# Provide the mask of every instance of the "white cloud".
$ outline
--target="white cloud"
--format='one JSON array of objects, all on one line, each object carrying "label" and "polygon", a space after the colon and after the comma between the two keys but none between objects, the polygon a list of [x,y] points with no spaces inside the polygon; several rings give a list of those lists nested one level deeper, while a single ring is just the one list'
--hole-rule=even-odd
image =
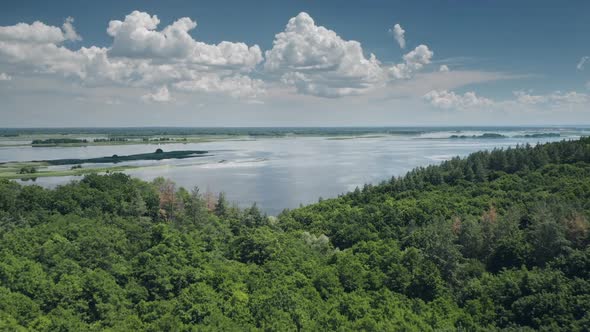
[{"label": "white cloud", "polygon": [[[112,47],[82,47],[77,50],[71,50],[61,44],[67,40],[72,41],[81,40],[74,27],[72,18],[67,19],[62,29],[39,22],[31,24],[22,23],[6,27],[0,27],[0,65],[15,66],[31,74],[51,74],[63,77],[73,77],[79,79],[81,84],[89,86],[104,86],[108,85],[138,87],[151,89],[158,86],[167,86],[174,87],[178,83],[200,85],[210,82],[212,86],[204,86],[199,91],[225,92],[233,96],[259,95],[262,87],[257,81],[251,80],[252,84],[247,85],[242,75],[252,70],[262,59],[261,51],[257,45],[250,47],[242,43],[222,42],[216,45],[211,45],[194,40],[187,32],[195,27],[196,23],[187,18],[182,18],[160,31],[154,31],[160,21],[154,16],[135,11],[125,17],[125,21],[111,21],[107,30],[114,39]],[[241,81],[231,89],[218,82]],[[162,99],[163,94],[156,98]]]},{"label": "white cloud", "polygon": [[412,51],[404,55],[403,59],[408,65],[415,69],[420,69],[424,64],[429,64],[432,57],[434,53],[425,45],[420,45]]},{"label": "white cloud", "polygon": [[579,70],[583,70],[584,68],[585,63],[589,60],[590,60],[590,57],[588,56],[583,56],[579,61],[576,67]]},{"label": "white cloud", "polygon": [[167,87],[165,86],[164,86],[159,89],[153,93],[147,94],[143,96],[142,95],[142,100],[146,101],[147,102],[153,102],[162,103],[171,101],[171,97]]},{"label": "white cloud", "polygon": [[401,24],[395,24],[393,28],[390,30],[392,33],[395,39],[398,43],[401,48],[404,49],[406,45],[405,36],[405,30],[399,25]]},{"label": "white cloud", "polygon": [[522,91],[514,91],[513,93],[516,98],[516,101],[519,103],[531,105],[536,104],[546,103],[548,99],[547,96],[539,95],[532,95],[526,92]]},{"label": "white cloud", "polygon": [[303,12],[290,19],[284,31],[276,35],[273,44],[273,48],[265,53],[266,59],[264,67],[267,72],[281,75],[282,82],[295,86],[300,93],[326,97],[336,97],[361,93],[384,81],[385,76],[379,62],[373,54],[366,58],[360,43],[352,40],[348,41],[343,39],[333,31],[317,25],[307,13]]},{"label": "white cloud", "polygon": [[266,59],[264,66],[266,73],[278,76],[283,84],[294,87],[299,93],[323,97],[338,97],[363,94],[375,88],[384,86],[393,80],[410,78],[414,73],[430,63],[433,53],[426,45],[420,45],[403,56],[403,63],[388,67],[381,64],[373,53],[366,57],[359,42],[351,40],[345,40],[335,32],[324,27],[316,25],[313,19],[307,13],[303,12],[290,19],[284,31],[276,35],[273,44],[273,48],[265,53]]},{"label": "white cloud", "polygon": [[467,92],[462,95],[452,91],[442,90],[432,90],[422,97],[433,106],[444,109],[464,109],[493,106],[494,102],[490,99],[478,96],[473,92]]},{"label": "white cloud", "polygon": [[71,41],[78,41],[82,40],[81,36],[77,33],[73,25],[74,20],[75,19],[71,17],[67,17],[62,27],[65,39]]},{"label": "white cloud", "polygon": [[212,74],[207,74],[192,80],[178,82],[174,84],[174,87],[180,90],[188,92],[202,92],[225,93],[235,97],[255,98],[263,94],[265,90],[263,81],[257,79],[253,79],[244,75],[239,75],[227,77],[222,77]]},{"label": "white cloud", "polygon": [[439,72],[449,72],[450,70],[448,66],[446,65],[441,65],[439,68]]},{"label": "white cloud", "polygon": [[58,27],[50,26],[38,21],[31,24],[21,23],[11,26],[0,27],[0,40],[5,41],[36,43],[49,43],[56,44],[64,42],[66,38],[62,30]]},{"label": "white cloud", "polygon": [[421,69],[426,65],[430,63],[434,53],[425,45],[419,45],[413,50],[409,52],[403,56],[404,63],[397,64],[389,68],[389,72],[392,77],[396,79],[405,79],[410,78],[412,73]]},{"label": "white cloud", "polygon": [[497,101],[476,95],[474,92],[467,92],[463,95],[447,90],[432,90],[423,96],[424,100],[433,106],[444,109],[465,109],[470,108],[474,109],[479,108],[512,110],[517,109],[522,109],[531,110],[534,105],[536,108],[543,107],[548,107],[552,108],[559,107],[566,105],[585,105],[590,104],[590,95],[573,91],[567,92],[556,91],[548,94],[539,94],[535,95],[530,92],[520,91],[513,92],[515,99]]},{"label": "white cloud", "polygon": [[124,21],[114,20],[109,22],[107,33],[115,39],[109,53],[114,56],[121,56],[133,58],[170,58],[180,61],[207,66],[221,66],[234,67],[244,70],[250,70],[262,61],[262,54],[258,44],[250,47],[244,43],[235,43],[224,41],[216,45],[212,45],[194,40],[188,33],[197,27],[196,22],[187,17],[181,18],[160,31],[155,30],[160,22],[156,15],[151,16],[145,12],[134,11],[125,17]]},{"label": "white cloud", "polygon": [[12,77],[9,75],[5,73],[0,73],[0,81],[8,81],[12,80]]},{"label": "white cloud", "polygon": [[[13,68],[27,75],[74,79],[84,87],[127,87],[153,90],[156,86],[188,93],[222,93],[238,98],[251,99],[266,95],[267,86],[289,93],[293,89],[302,94],[326,97],[337,97],[363,94],[378,87],[385,87],[393,80],[410,78],[417,71],[430,62],[433,54],[426,45],[420,45],[403,56],[403,63],[393,66],[383,66],[373,53],[366,56],[359,41],[342,39],[336,32],[315,24],[314,20],[304,12],[290,19],[284,31],[276,35],[272,49],[267,51],[265,63],[260,49],[257,45],[249,46],[244,43],[223,41],[216,44],[208,44],[194,39],[189,33],[197,27],[197,22],[185,16],[158,30],[160,22],[158,16],[134,10],[122,20],[111,20],[106,31],[113,39],[111,46],[101,47],[93,46],[71,49],[67,41],[77,41],[81,39],[73,25],[74,19],[69,16],[61,27],[50,26],[41,22],[21,23],[12,26],[0,27],[0,68]],[[264,71],[260,74],[255,71],[263,63]]]}]

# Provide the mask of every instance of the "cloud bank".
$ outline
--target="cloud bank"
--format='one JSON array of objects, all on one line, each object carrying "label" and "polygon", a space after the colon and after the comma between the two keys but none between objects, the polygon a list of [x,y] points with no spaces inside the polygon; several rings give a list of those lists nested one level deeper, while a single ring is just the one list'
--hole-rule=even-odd
[{"label": "cloud bank", "polygon": [[[265,95],[269,86],[291,88],[298,94],[332,98],[364,94],[376,88],[385,86],[395,79],[407,79],[430,62],[433,52],[425,45],[420,45],[403,56],[403,62],[390,66],[383,65],[374,54],[366,54],[360,42],[343,38],[334,31],[317,24],[309,14],[303,12],[290,19],[282,32],[275,35],[272,48],[263,53],[259,46],[238,42],[222,41],[216,44],[210,44],[194,39],[191,34],[197,27],[197,22],[186,16],[160,28],[161,22],[156,15],[134,10],[120,20],[110,20],[105,31],[113,40],[108,47],[89,46],[72,49],[70,45],[82,39],[74,27],[74,18],[68,17],[61,27],[51,26],[41,22],[21,23],[0,28],[0,65],[18,67],[21,75],[53,75],[57,77],[75,79],[84,87],[129,87],[150,91],[143,100],[163,102],[171,100],[170,95],[174,93],[199,93],[228,95],[235,98],[254,99]],[[394,35],[401,47],[405,47],[404,30],[397,23],[393,28]]]},{"label": "cloud bank", "polygon": [[490,110],[501,109],[511,109],[526,108],[531,106],[550,107],[550,108],[561,107],[565,105],[585,105],[590,103],[590,95],[573,91],[567,92],[556,91],[548,94],[534,94],[524,91],[513,91],[514,98],[506,100],[495,100],[479,96],[473,91],[467,92],[463,94],[458,94],[452,91],[442,90],[433,90],[423,95],[423,100],[436,108],[447,109],[486,109]]},{"label": "cloud bank", "polygon": [[452,91],[442,90],[433,90],[426,94],[422,97],[433,106],[444,109],[464,109],[484,107],[490,106],[494,104],[493,100],[483,97],[477,96],[475,92],[467,92],[462,95]]},{"label": "cloud bank", "polygon": [[[272,47],[264,52],[257,44],[250,45],[238,41],[202,42],[191,35],[198,29],[197,21],[187,17],[182,17],[164,26],[158,16],[135,10],[126,16],[107,22],[105,32],[111,39],[110,45],[79,47],[82,38],[74,26],[74,19],[69,17],[59,26],[52,26],[38,21],[0,27],[0,81],[8,81],[15,78],[44,76],[56,79],[63,79],[84,88],[94,88],[113,91],[117,89],[134,90],[133,96],[149,103],[164,103],[173,101],[183,95],[207,96],[214,95],[241,100],[250,105],[260,105],[267,96],[292,98],[296,96],[301,100],[307,96],[326,98],[338,98],[363,95],[382,98],[412,97],[437,108],[448,109],[492,109],[508,105],[520,105],[553,106],[590,103],[590,98],[584,93],[558,91],[546,94],[516,91],[510,100],[499,101],[480,96],[473,91],[462,93],[451,91],[465,85],[510,78],[503,73],[457,70],[450,71],[447,65],[433,66],[434,51],[426,44],[406,45],[405,30],[397,23],[390,30],[401,49],[410,48],[397,62],[381,62],[375,54],[367,52],[359,41],[348,39],[335,31],[316,22],[309,14],[302,12],[288,20],[283,30],[275,34]],[[582,57],[576,68],[582,70],[589,57]]]},{"label": "cloud bank", "polygon": [[161,102],[170,100],[167,86],[191,87],[189,90],[212,93],[224,93],[230,91],[232,95],[247,97],[258,95],[264,89],[260,79],[243,79],[243,74],[250,72],[263,60],[261,50],[257,45],[249,46],[245,44],[223,41],[218,44],[207,44],[193,39],[188,32],[196,27],[196,23],[188,18],[182,18],[158,31],[159,19],[146,13],[135,11],[125,17],[123,21],[115,20],[108,23],[107,33],[114,38],[111,47],[82,47],[77,50],[68,49],[63,43],[81,40],[74,27],[72,18],[67,19],[61,28],[38,22],[30,24],[22,23],[6,27],[0,27],[0,62],[21,68],[24,74],[43,73],[78,79],[81,84],[88,86],[127,86],[148,89],[157,88],[161,93],[153,96],[152,100]]}]

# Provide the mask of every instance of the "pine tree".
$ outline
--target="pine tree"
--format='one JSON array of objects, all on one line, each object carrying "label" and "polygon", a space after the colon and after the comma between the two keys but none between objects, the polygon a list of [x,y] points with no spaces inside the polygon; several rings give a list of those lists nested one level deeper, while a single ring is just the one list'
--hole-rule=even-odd
[{"label": "pine tree", "polygon": [[228,206],[227,199],[226,201],[225,195],[222,191],[218,197],[217,204],[216,202],[214,213],[218,216],[224,216],[227,214]]}]

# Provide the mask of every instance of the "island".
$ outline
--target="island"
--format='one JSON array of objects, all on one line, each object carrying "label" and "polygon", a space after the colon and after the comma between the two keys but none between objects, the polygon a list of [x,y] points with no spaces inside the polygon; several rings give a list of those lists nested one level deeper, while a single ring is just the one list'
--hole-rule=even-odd
[{"label": "island", "polygon": [[455,139],[468,139],[466,138],[475,139],[495,139],[506,138],[506,136],[501,134],[493,133],[485,133],[481,135],[452,135],[448,138]]},{"label": "island", "polygon": [[[164,151],[159,147],[155,152],[120,156],[116,154],[109,156],[95,158],[81,159],[67,159],[37,160],[22,162],[6,162],[0,163],[0,179],[4,178],[9,179],[33,179],[38,177],[59,176],[71,176],[95,173],[122,171],[139,167],[141,166],[130,165],[95,167],[83,167],[82,164],[114,164],[133,161],[146,160],[181,159],[193,158],[206,156],[209,151],[197,150]],[[68,169],[48,170],[47,166],[61,166],[63,165],[73,165]]]}]

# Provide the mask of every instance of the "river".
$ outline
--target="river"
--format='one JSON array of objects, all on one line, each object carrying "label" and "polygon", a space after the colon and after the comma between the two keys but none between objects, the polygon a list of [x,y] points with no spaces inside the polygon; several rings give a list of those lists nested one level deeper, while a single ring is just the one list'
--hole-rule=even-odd
[{"label": "river", "polygon": [[[519,131],[508,130],[495,130],[506,138],[449,138],[457,131],[443,130],[411,134],[365,135],[351,137],[333,136],[302,136],[243,138],[202,143],[168,144],[159,146],[165,151],[180,150],[209,150],[209,156],[180,160],[138,161],[121,164],[149,166],[125,171],[131,175],[148,181],[160,176],[167,178],[188,189],[197,186],[203,191],[225,192],[228,199],[242,207],[251,206],[255,201],[261,209],[271,215],[276,215],[285,208],[292,208],[317,201],[319,197],[329,198],[351,190],[366,183],[376,183],[405,173],[415,167],[439,163],[454,156],[465,156],[474,151],[566,139],[574,139],[586,134],[585,130],[562,131],[560,137],[523,137],[526,133],[539,132],[539,129]],[[128,145],[69,147],[8,147],[0,145],[0,162],[71,158],[85,158],[153,152],[158,146],[154,145]],[[62,177],[41,177],[24,183],[52,187],[80,178],[66,176]],[[480,135],[485,131],[462,131],[460,135]]]}]

